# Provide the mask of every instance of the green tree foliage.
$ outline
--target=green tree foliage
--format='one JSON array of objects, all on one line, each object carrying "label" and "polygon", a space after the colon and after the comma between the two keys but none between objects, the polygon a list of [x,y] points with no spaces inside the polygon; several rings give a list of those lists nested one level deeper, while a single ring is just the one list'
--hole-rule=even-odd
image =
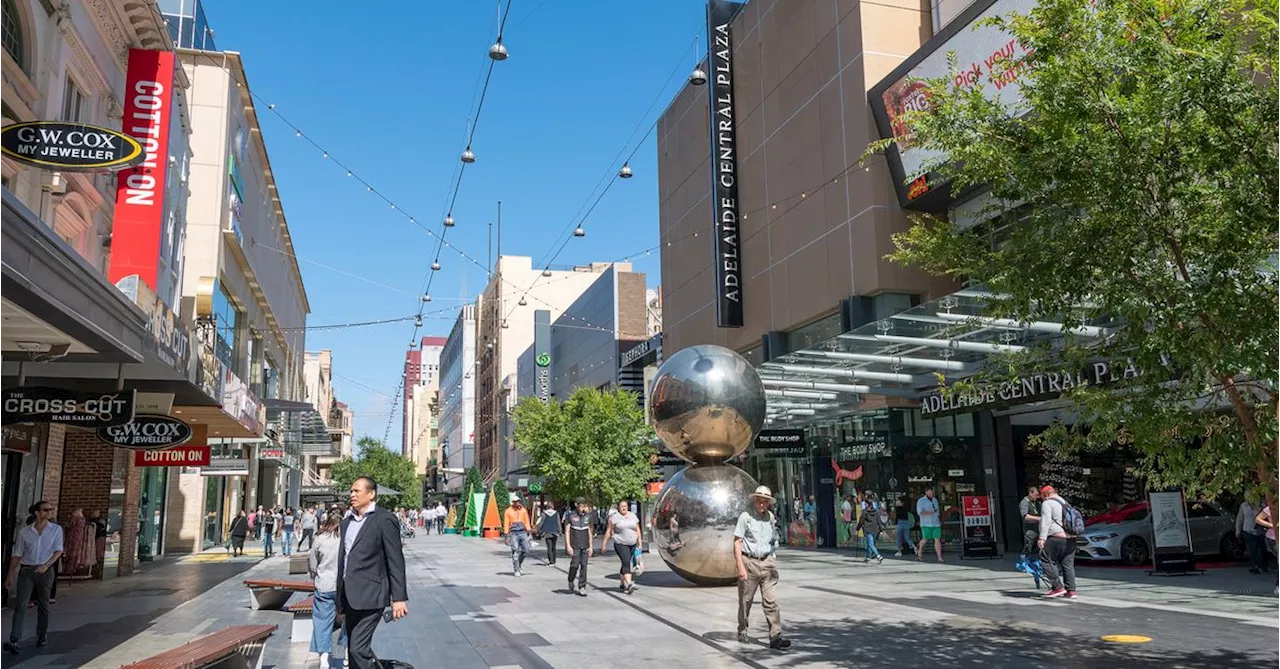
[{"label": "green tree foliage", "polygon": [[942,152],[949,160],[931,165],[954,189],[989,188],[992,203],[1001,203],[1004,219],[964,231],[940,218],[917,216],[910,230],[897,236],[893,259],[983,285],[995,296],[987,315],[1024,321],[1109,325],[1106,337],[1067,336],[1064,351],[1035,347],[1000,360],[999,376],[1047,368],[1083,368],[1090,360],[1132,361],[1141,376],[1069,391],[1085,419],[1071,425],[1055,425],[1043,440],[1070,449],[1130,444],[1139,458],[1138,472],[1154,487],[1179,486],[1195,497],[1261,485],[1274,493],[1276,480],[1277,283],[1277,4],[1226,0],[1041,0],[1029,14],[1004,16],[991,22],[1018,40],[1013,55],[982,74],[1020,83],[1024,114],[1012,114],[1010,96],[989,100],[978,87],[950,77],[926,82],[928,109],[905,115],[913,147]]},{"label": "green tree foliage", "polygon": [[511,497],[509,489],[504,479],[499,479],[492,485],[491,493],[496,499],[499,515],[501,516],[511,504]]},{"label": "green tree foliage", "polygon": [[388,508],[421,506],[421,486],[415,471],[415,465],[412,460],[387,449],[380,440],[367,436],[358,439],[357,459],[345,458],[331,467],[331,479],[344,490],[348,489],[352,482],[360,476],[371,476],[381,486],[402,492],[400,496],[379,496],[376,501],[379,507]]},{"label": "green tree foliage", "polygon": [[622,390],[604,391],[588,388],[577,388],[566,402],[554,401],[545,404],[537,398],[525,398],[516,407],[514,440],[517,448],[529,455],[533,472],[546,478],[546,491],[552,498],[571,499],[581,495],[598,505],[643,497],[646,483],[653,475],[650,458],[655,452],[650,443],[653,433],[634,394]]},{"label": "green tree foliage", "polygon": [[469,526],[474,526],[476,523],[468,524],[468,515],[475,512],[477,520],[483,512],[472,509],[473,494],[484,490],[483,480],[477,468],[473,466],[467,470],[464,485],[465,497],[461,500],[455,528],[461,530]]}]

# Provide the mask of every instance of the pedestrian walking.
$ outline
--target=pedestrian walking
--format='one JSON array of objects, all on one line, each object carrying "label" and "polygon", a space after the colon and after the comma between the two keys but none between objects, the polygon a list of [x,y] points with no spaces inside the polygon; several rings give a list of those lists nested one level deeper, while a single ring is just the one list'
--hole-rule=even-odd
[{"label": "pedestrian walking", "polygon": [[233,521],[230,527],[230,543],[232,555],[234,557],[242,556],[244,552],[244,543],[246,538],[251,532],[245,511],[241,510]]},{"label": "pedestrian walking", "polygon": [[1256,503],[1257,497],[1256,493],[1251,492],[1246,495],[1239,508],[1235,522],[1235,529],[1236,537],[1243,542],[1247,550],[1250,562],[1250,573],[1257,574],[1267,570],[1267,561],[1263,560],[1264,537],[1257,522],[1257,517],[1259,510]]},{"label": "pedestrian walking", "polygon": [[261,533],[263,544],[264,558],[271,558],[275,549],[273,543],[277,527],[275,510],[267,510],[269,511],[259,513],[259,523],[258,527]]},{"label": "pedestrian walking", "polygon": [[283,538],[281,546],[283,555],[287,557],[291,556],[294,536],[297,521],[293,507],[287,507],[284,512],[281,519],[281,526]]},{"label": "pedestrian walking", "polygon": [[855,546],[855,557],[856,555],[856,525],[854,507],[854,497],[851,495],[846,495],[843,500],[840,507],[841,511],[841,520],[842,526],[845,532],[846,539]]},{"label": "pedestrian walking", "polygon": [[430,535],[434,525],[434,507],[424,507],[419,516],[421,528],[422,526],[427,536]]},{"label": "pedestrian walking", "polygon": [[791,641],[782,636],[780,608],[775,597],[779,578],[776,561],[776,552],[779,540],[773,508],[775,500],[769,487],[761,485],[752,493],[750,509],[739,514],[734,533],[734,548],[738,579],[738,642],[750,643],[748,634],[749,616],[754,603],[755,593],[759,590],[769,632],[770,648],[781,650],[791,647]]},{"label": "pedestrian walking", "polygon": [[880,531],[880,523],[879,510],[874,500],[865,494],[859,494],[863,498],[860,503],[861,511],[856,529],[861,533],[865,549],[864,564],[874,558],[879,565],[884,561],[875,542]]},{"label": "pedestrian walking", "polygon": [[570,561],[568,579],[570,591],[579,596],[586,596],[586,585],[588,560],[594,553],[594,533],[593,524],[588,504],[584,498],[579,497],[575,501],[574,508],[567,512],[564,523],[564,532],[566,536],[566,551]]},{"label": "pedestrian walking", "polygon": [[921,538],[916,549],[917,559],[922,561],[924,547],[929,540],[933,540],[938,563],[943,563],[943,551],[941,537],[941,520],[939,503],[934,494],[933,487],[928,487],[925,491],[923,496],[916,502],[916,512],[921,528]]},{"label": "pedestrian walking", "polygon": [[264,507],[259,505],[254,513],[254,517],[250,520],[250,527],[254,533],[255,540],[262,541]]},{"label": "pedestrian walking", "polygon": [[344,616],[344,628],[348,641],[348,654],[351,666],[357,669],[380,669],[381,664],[372,649],[372,641],[384,609],[391,607],[389,620],[399,620],[408,614],[405,563],[398,524],[394,515],[376,507],[377,484],[371,477],[358,477],[349,488],[350,508],[342,520],[340,532],[341,542],[337,568],[338,612]]},{"label": "pedestrian walking", "polygon": [[56,575],[52,565],[62,556],[64,548],[64,534],[62,528],[51,520],[54,516],[54,506],[41,500],[28,510],[36,517],[31,524],[21,528],[14,544],[4,585],[13,595],[13,608],[11,629],[8,642],[4,644],[4,650],[14,654],[20,653],[27,607],[34,593],[37,610],[37,647],[47,647],[51,593]]},{"label": "pedestrian walking", "polygon": [[629,596],[636,590],[632,574],[632,566],[637,554],[643,550],[639,519],[630,509],[630,503],[624,500],[618,503],[616,512],[609,516],[602,544],[602,552],[612,537],[614,544],[614,549],[620,560],[620,590]]},{"label": "pedestrian walking", "polygon": [[1036,547],[1041,552],[1044,571],[1049,580],[1050,590],[1043,595],[1046,599],[1063,597],[1073,600],[1077,598],[1075,572],[1076,530],[1082,529],[1083,518],[1079,518],[1079,527],[1073,527],[1072,515],[1080,515],[1051,485],[1045,485],[1040,490],[1041,503],[1038,535]]},{"label": "pedestrian walking", "polygon": [[[1265,530],[1264,534],[1265,544],[1273,560],[1279,555],[1277,544],[1277,531],[1275,519],[1272,508],[1274,502],[1263,501],[1261,510],[1255,518],[1255,523]],[[1273,595],[1280,596],[1280,582],[1273,591]]]},{"label": "pedestrian walking", "polygon": [[538,532],[546,546],[547,554],[546,560],[547,565],[554,565],[556,561],[556,547],[558,538],[561,532],[560,527],[559,514],[553,505],[548,505],[539,515]]},{"label": "pedestrian walking", "polygon": [[301,533],[298,544],[298,550],[302,550],[302,543],[306,540],[308,551],[313,548],[315,535],[319,521],[316,509],[313,505],[305,509],[300,520]]},{"label": "pedestrian walking", "polygon": [[1036,544],[1039,534],[1041,500],[1040,491],[1034,486],[1029,486],[1026,495],[1019,503],[1019,514],[1023,524],[1024,532],[1024,542],[1022,554],[1029,557],[1037,555]]},{"label": "pedestrian walking", "polygon": [[531,523],[528,512],[524,507],[522,501],[517,497],[511,497],[511,506],[504,511],[503,529],[510,547],[513,572],[514,577],[522,576],[522,564],[530,548],[529,531],[531,527]]},{"label": "pedestrian walking", "polygon": [[[318,534],[308,552],[308,570],[314,585],[312,622],[313,626],[310,652],[319,654],[321,669],[328,669],[333,645],[333,632],[337,616],[337,592],[338,564],[341,542],[340,531],[342,516],[335,513],[327,515],[318,528]],[[339,645],[346,645],[345,629],[339,639]]]},{"label": "pedestrian walking", "polygon": [[446,518],[448,513],[443,503],[444,502],[438,502],[435,511],[435,518],[437,533],[440,534],[444,534]]},{"label": "pedestrian walking", "polygon": [[908,501],[905,495],[898,494],[894,508],[896,557],[902,557],[905,551],[915,555],[915,546],[911,539],[910,533],[913,523]]}]

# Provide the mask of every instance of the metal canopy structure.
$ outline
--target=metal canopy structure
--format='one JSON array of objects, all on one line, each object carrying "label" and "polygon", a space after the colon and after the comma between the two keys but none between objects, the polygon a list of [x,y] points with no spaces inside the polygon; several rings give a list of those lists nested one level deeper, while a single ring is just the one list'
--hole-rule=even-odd
[{"label": "metal canopy structure", "polygon": [[1120,325],[1112,320],[1090,321],[1068,328],[1059,322],[1041,321],[1022,323],[1007,319],[990,318],[984,314],[991,301],[1001,297],[979,288],[962,290],[865,325],[806,348],[783,355],[758,366],[766,391],[769,423],[775,425],[836,418],[857,411],[867,394],[918,400],[920,392],[938,386],[938,374],[953,380],[969,377],[982,369],[989,357],[1046,345],[1067,335],[1097,339],[1108,335]]},{"label": "metal canopy structure", "polygon": [[299,454],[306,455],[337,456],[336,447],[329,433],[323,418],[310,403],[272,398],[267,398],[264,402],[269,427],[275,431],[279,440],[286,449],[296,449]]}]

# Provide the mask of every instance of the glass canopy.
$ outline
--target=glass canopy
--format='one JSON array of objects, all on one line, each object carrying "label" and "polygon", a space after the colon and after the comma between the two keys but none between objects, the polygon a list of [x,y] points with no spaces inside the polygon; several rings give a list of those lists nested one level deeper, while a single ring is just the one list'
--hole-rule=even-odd
[{"label": "glass canopy", "polygon": [[1111,321],[1088,321],[1082,326],[1067,328],[1058,321],[1019,322],[983,316],[990,302],[1000,297],[979,288],[962,290],[779,357],[757,366],[766,390],[769,424],[804,424],[857,411],[867,394],[917,400],[921,391],[939,386],[939,375],[953,381],[979,372],[991,354],[1015,353],[1029,347],[1047,345],[1067,332],[1080,337],[1101,338],[1118,325]]}]

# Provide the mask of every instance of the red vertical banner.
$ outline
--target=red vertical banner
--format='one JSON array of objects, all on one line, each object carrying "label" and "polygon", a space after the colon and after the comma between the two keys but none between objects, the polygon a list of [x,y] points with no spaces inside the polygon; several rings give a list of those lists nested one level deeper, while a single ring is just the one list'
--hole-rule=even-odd
[{"label": "red vertical banner", "polygon": [[131,49],[128,62],[122,131],[137,140],[143,147],[145,159],[140,164],[119,172],[112,235],[112,251],[108,277],[113,283],[135,274],[154,291],[157,284],[161,237],[164,215],[164,189],[168,164],[168,135],[174,97],[172,89],[174,78],[175,57],[173,52]]}]

